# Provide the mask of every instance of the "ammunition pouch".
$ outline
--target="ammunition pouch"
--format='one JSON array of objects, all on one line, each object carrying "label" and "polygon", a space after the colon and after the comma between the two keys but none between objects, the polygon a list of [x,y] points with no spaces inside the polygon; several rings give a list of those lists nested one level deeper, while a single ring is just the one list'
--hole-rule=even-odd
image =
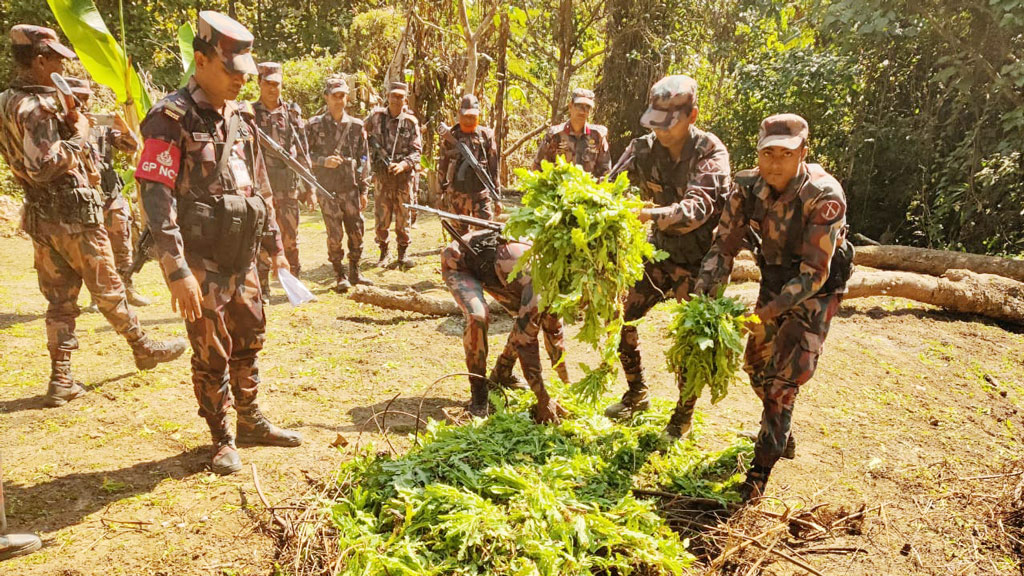
[{"label": "ammunition pouch", "polygon": [[231,274],[247,271],[254,262],[267,228],[268,209],[265,200],[259,195],[248,197],[232,194],[211,197],[210,202],[185,201],[181,211],[180,226],[186,251],[215,263],[219,272]]},{"label": "ammunition pouch", "polygon": [[[759,296],[762,302],[766,301],[780,294],[784,286],[791,280],[800,274],[800,260],[796,259],[787,265],[768,265],[759,250],[756,254],[757,263],[761,273],[761,284]],[[815,295],[825,295],[839,292],[843,290],[852,274],[855,249],[851,243],[844,240],[836,249],[830,262],[829,275],[825,282]]]},{"label": "ammunition pouch", "polygon": [[465,194],[473,194],[484,190],[485,186],[470,163],[460,156],[460,161],[450,184],[455,191]]},{"label": "ammunition pouch", "polygon": [[476,278],[481,281],[484,286],[501,287],[505,285],[499,277],[495,268],[497,248],[500,242],[500,234],[495,231],[486,231],[488,232],[475,234],[467,242],[472,251],[466,254],[466,263],[471,274]]},{"label": "ammunition pouch", "polygon": [[46,190],[28,191],[26,206],[26,231],[31,233],[34,228],[32,224],[35,220],[40,220],[70,224],[80,224],[84,226],[98,226],[103,224],[103,214],[104,196],[99,190],[88,187],[77,187],[73,176],[55,185],[56,191]]}]

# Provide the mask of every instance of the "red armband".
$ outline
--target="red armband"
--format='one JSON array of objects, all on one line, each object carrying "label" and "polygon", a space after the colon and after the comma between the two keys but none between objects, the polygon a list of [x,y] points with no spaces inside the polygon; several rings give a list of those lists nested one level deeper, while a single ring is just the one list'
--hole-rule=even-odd
[{"label": "red armband", "polygon": [[180,167],[181,153],[180,148],[172,143],[150,137],[145,142],[139,163],[134,174],[136,179],[150,181],[162,184],[174,188]]}]

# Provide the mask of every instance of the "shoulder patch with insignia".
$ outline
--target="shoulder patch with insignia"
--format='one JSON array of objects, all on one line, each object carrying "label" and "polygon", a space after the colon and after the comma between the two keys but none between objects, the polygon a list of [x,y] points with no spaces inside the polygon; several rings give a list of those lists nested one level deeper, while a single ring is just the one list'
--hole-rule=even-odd
[{"label": "shoulder patch with insignia", "polygon": [[171,100],[166,100],[163,104],[162,110],[164,114],[174,120],[179,120],[185,113],[185,108],[178,103]]}]

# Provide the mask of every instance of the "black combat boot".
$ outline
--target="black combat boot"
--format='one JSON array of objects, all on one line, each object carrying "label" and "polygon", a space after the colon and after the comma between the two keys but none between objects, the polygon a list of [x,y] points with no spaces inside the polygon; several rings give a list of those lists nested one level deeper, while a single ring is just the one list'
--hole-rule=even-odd
[{"label": "black combat boot", "polygon": [[605,416],[614,420],[626,420],[641,412],[647,411],[650,407],[650,401],[648,389],[644,381],[641,378],[638,382],[634,382],[629,383],[629,388],[623,395],[621,400],[607,407],[604,412]]},{"label": "black combat boot", "polygon": [[41,548],[42,543],[39,537],[33,534],[6,534],[0,536],[0,561],[9,559],[33,553]]},{"label": "black combat boot", "polygon": [[372,281],[362,276],[359,269],[358,260],[350,260],[348,271],[348,281],[353,286],[362,285],[373,286],[374,284]]},{"label": "black combat boot", "polygon": [[387,243],[378,243],[380,254],[379,258],[377,262],[377,266],[384,266],[388,258],[389,252],[389,247]]},{"label": "black combat boot", "polygon": [[148,336],[144,337],[132,345],[135,364],[139,370],[146,370],[154,368],[159,364],[172,361],[181,356],[188,346],[188,342],[183,338],[176,338],[165,341],[156,341]]},{"label": "black combat boot", "polygon": [[398,252],[397,259],[395,263],[396,266],[404,270],[411,268],[415,265],[415,261],[407,257],[406,253],[407,253],[408,246],[398,246]]},{"label": "black combat boot", "polygon": [[207,422],[210,428],[213,442],[211,469],[215,474],[223,476],[240,472],[242,465],[240,457],[236,449],[235,440],[230,433],[226,414],[218,417],[207,418]]},{"label": "black combat boot", "polygon": [[680,398],[663,432],[662,439],[670,443],[677,441],[687,434],[691,430],[694,408],[697,398],[685,399]]},{"label": "black combat boot", "polygon": [[71,352],[61,352],[57,358],[51,360],[51,374],[46,395],[44,399],[44,405],[52,407],[64,406],[68,402],[84,395],[86,391],[80,382],[73,380],[71,369]]},{"label": "black combat boot", "polygon": [[257,404],[254,400],[251,404],[236,407],[237,415],[237,440],[239,444],[295,447],[301,445],[302,439],[298,432],[281,428],[271,424],[261,412]]},{"label": "black combat boot", "polygon": [[335,279],[335,284],[332,290],[337,293],[346,293],[351,287],[351,285],[346,277],[346,274],[344,264],[340,262],[332,262],[332,267],[334,271]]},{"label": "black combat boot", "polygon": [[513,369],[516,357],[508,358],[501,354],[498,359],[488,378],[491,384],[508,389],[521,390],[529,389],[529,387],[523,378],[513,373]]},{"label": "black combat boot", "polygon": [[488,384],[486,378],[470,377],[471,383],[471,401],[466,410],[475,417],[485,418],[489,415],[490,409]]}]

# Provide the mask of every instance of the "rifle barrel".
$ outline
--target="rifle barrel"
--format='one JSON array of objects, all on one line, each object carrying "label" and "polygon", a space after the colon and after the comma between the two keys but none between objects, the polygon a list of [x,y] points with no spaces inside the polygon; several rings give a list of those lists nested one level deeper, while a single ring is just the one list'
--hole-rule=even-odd
[{"label": "rifle barrel", "polygon": [[408,208],[435,215],[442,219],[496,231],[502,231],[503,225],[497,222],[463,215],[456,214],[421,205],[405,203],[404,206]]},{"label": "rifle barrel", "polygon": [[288,167],[301,179],[317,189],[331,200],[335,200],[335,195],[322,186],[308,169],[307,169],[282,147],[261,129],[257,128],[257,131],[260,142],[266,146],[268,150],[283,160]]}]

